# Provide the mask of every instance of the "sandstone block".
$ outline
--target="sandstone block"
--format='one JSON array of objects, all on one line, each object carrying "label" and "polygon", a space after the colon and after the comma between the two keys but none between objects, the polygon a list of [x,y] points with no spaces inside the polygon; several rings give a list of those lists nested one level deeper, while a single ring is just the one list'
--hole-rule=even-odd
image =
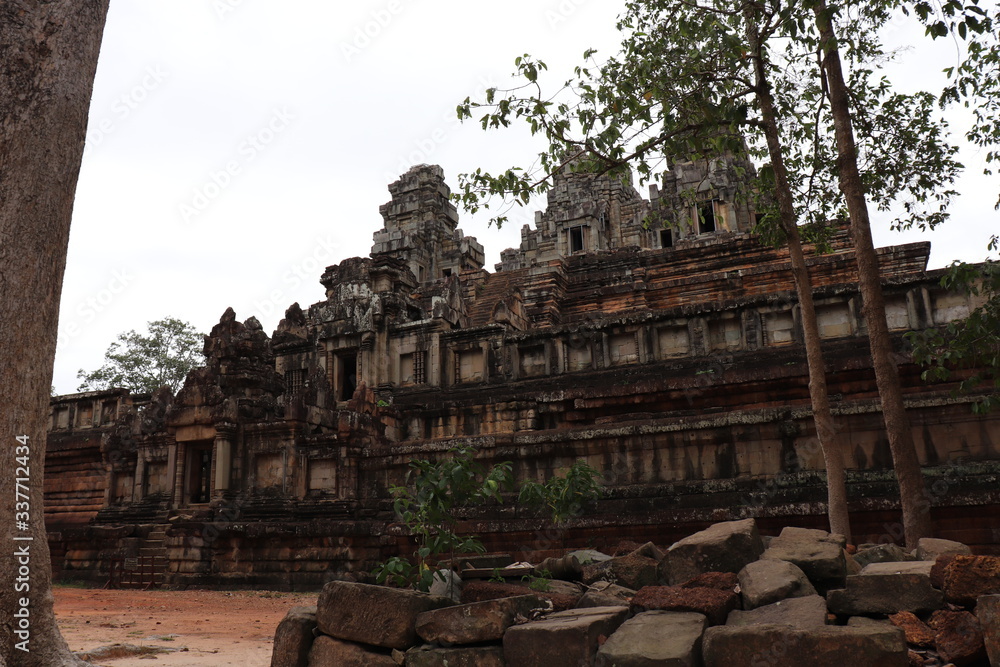
[{"label": "sandstone block", "polygon": [[916,552],[917,560],[936,561],[939,556],[947,554],[962,555],[971,555],[971,549],[967,546],[959,542],[949,540],[934,538],[920,538]]},{"label": "sandstone block", "polygon": [[502,646],[490,646],[455,648],[437,648],[427,646],[412,648],[405,653],[405,667],[506,667]]},{"label": "sandstone block", "polygon": [[577,609],[554,613],[544,619],[512,627],[506,632],[503,639],[504,655],[507,664],[522,667],[574,667],[591,664],[596,654],[601,636],[610,637],[628,617],[628,609],[621,607],[599,607],[584,609]]},{"label": "sandstone block", "polygon": [[955,555],[944,569],[944,592],[947,599],[951,602],[962,604],[972,604],[978,597],[987,595],[1000,594],[1000,556],[985,556]]},{"label": "sandstone block", "polygon": [[783,624],[802,628],[824,626],[827,622],[827,608],[825,599],[817,594],[812,596],[793,598],[782,600],[772,604],[761,606],[749,611],[734,610],[729,613],[725,624],[731,626]]},{"label": "sandstone block", "polygon": [[642,587],[658,583],[658,561],[652,558],[634,554],[630,554],[583,567],[582,581],[589,585],[599,581],[606,581],[637,590]]},{"label": "sandstone block", "polygon": [[699,575],[681,584],[681,588],[713,588],[718,590],[738,592],[739,580],[737,573],[727,572],[708,572]]},{"label": "sandstone block", "polygon": [[985,645],[991,665],[995,667],[1000,667],[1000,595],[991,595],[978,598],[975,612],[978,619],[984,635]]},{"label": "sandstone block", "polygon": [[632,599],[631,607],[634,612],[657,610],[695,612],[706,616],[710,625],[724,624],[729,613],[739,606],[739,597],[735,592],[706,588],[683,588],[675,586],[650,586],[640,589]]},{"label": "sandstone block", "polygon": [[793,563],[803,571],[813,584],[823,589],[842,584],[846,574],[846,562],[844,554],[844,537],[820,530],[786,527],[777,538],[771,541],[770,545],[761,557],[764,559],[781,560]]},{"label": "sandstone block", "polygon": [[588,588],[587,592],[582,596],[577,604],[577,608],[607,606],[629,606],[630,602],[636,591],[606,582],[597,582]]},{"label": "sandstone block", "polygon": [[913,574],[925,576],[930,580],[931,573],[933,569],[934,563],[927,561],[911,561],[909,562],[887,562],[873,563],[864,567],[860,573],[862,575],[880,575],[903,574]]},{"label": "sandstone block", "polygon": [[316,627],[316,606],[297,606],[291,608],[276,629],[272,652],[271,667],[308,667],[309,654],[314,638],[313,631]]},{"label": "sandstone block", "polygon": [[579,563],[583,566],[603,561],[610,560],[612,556],[592,549],[587,549],[585,550],[579,550],[571,552],[566,555],[576,557]]},{"label": "sandstone block", "polygon": [[908,554],[903,548],[893,543],[885,544],[872,545],[865,548],[859,548],[858,552],[852,556],[854,559],[862,568],[872,563],[912,561],[913,557]]},{"label": "sandstone block", "polygon": [[674,585],[682,583],[704,572],[739,572],[745,565],[758,559],[764,550],[754,519],[745,520],[717,523],[704,530],[682,539],[670,547],[667,553],[669,565],[669,584]]},{"label": "sandstone block", "polygon": [[416,620],[416,632],[421,638],[430,643],[469,644],[501,640],[507,629],[519,619],[529,620],[535,610],[547,610],[549,606],[548,602],[533,595],[523,595],[432,610],[419,614]]},{"label": "sandstone block", "polygon": [[961,611],[938,610],[933,613],[928,621],[928,626],[934,631],[936,649],[944,661],[953,663],[958,667],[975,664],[987,657],[983,633],[977,618],[969,612]]},{"label": "sandstone block", "polygon": [[349,665],[353,667],[397,667],[396,663],[388,652],[384,653],[350,642],[342,641],[332,637],[321,635],[315,639],[309,654],[309,667],[345,667]]},{"label": "sandstone block", "polygon": [[896,628],[872,627],[827,626],[807,628],[797,628],[785,625],[765,625],[731,626],[726,625],[707,629],[703,639],[704,662],[707,667],[756,667],[760,665],[824,667],[843,667],[849,665],[872,667],[908,667],[908,658],[903,632]]},{"label": "sandstone block", "polygon": [[701,639],[706,623],[705,615],[694,613],[659,611],[649,611],[637,615],[623,624],[598,650],[596,665],[600,667],[696,667],[701,664]]},{"label": "sandstone block", "polygon": [[904,611],[889,616],[889,621],[903,630],[908,644],[924,647],[933,646],[934,642],[934,632],[914,614],[912,612]]},{"label": "sandstone block", "polygon": [[317,621],[320,632],[340,639],[390,648],[406,649],[417,643],[416,618],[420,613],[453,605],[450,599],[421,592],[348,582],[330,582],[324,586],[318,600]]},{"label": "sandstone block", "polygon": [[[470,581],[463,586],[462,603],[480,602],[488,600],[532,594],[545,599],[551,602],[555,611],[562,611],[574,608],[579,598],[579,593],[573,594],[568,594],[549,591],[536,591],[521,583],[503,583],[488,581]],[[550,582],[554,584],[571,582]]]},{"label": "sandstone block", "polygon": [[921,574],[903,573],[866,574],[847,576],[846,588],[830,590],[827,595],[827,603],[830,611],[840,615],[893,614],[903,611],[919,612],[932,610],[940,608],[944,602],[942,593],[931,586],[929,577]]},{"label": "sandstone block", "polygon": [[790,562],[781,560],[759,560],[745,566],[738,575],[744,609],[751,609],[776,602],[787,598],[802,597],[817,594],[815,589],[801,568]]},{"label": "sandstone block", "polygon": [[560,558],[546,558],[536,567],[536,571],[539,575],[554,579],[573,581],[578,580],[582,577],[583,569],[578,559],[573,554],[569,554]]}]

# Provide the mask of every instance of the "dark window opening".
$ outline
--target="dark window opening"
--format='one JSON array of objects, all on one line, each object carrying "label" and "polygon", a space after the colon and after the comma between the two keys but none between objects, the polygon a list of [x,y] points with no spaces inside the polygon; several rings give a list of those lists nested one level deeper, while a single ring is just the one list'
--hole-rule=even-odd
[{"label": "dark window opening", "polygon": [[193,504],[207,503],[210,499],[211,488],[210,483],[212,450],[210,445],[203,447],[193,447],[190,452],[188,463],[188,476],[189,502]]},{"label": "dark window opening", "polygon": [[714,206],[714,202],[709,202],[699,207],[699,234],[711,233],[716,231],[716,223]]},{"label": "dark window opening", "polygon": [[452,276],[452,269],[448,268],[444,268],[442,273],[444,278],[447,278]]},{"label": "dark window opening", "polygon": [[673,246],[672,231],[671,229],[660,229],[660,242],[661,248],[669,248]]},{"label": "dark window opening", "polygon": [[300,393],[305,387],[306,369],[292,369],[285,372],[286,390],[286,394],[293,395]]},{"label": "dark window opening", "polygon": [[420,282],[424,282],[425,276],[425,268],[422,266],[418,266],[418,281]]},{"label": "dark window opening", "polygon": [[426,374],[425,367],[426,351],[418,351],[413,353],[413,382],[416,384],[422,384],[426,382]]},{"label": "dark window opening", "polygon": [[357,387],[358,375],[357,364],[357,354],[346,354],[339,357],[340,363],[340,372],[339,385],[340,391],[339,400],[346,401],[351,399]]},{"label": "dark window opening", "polygon": [[570,249],[571,253],[582,252],[584,248],[583,227],[578,226],[570,229],[569,231],[570,239]]}]

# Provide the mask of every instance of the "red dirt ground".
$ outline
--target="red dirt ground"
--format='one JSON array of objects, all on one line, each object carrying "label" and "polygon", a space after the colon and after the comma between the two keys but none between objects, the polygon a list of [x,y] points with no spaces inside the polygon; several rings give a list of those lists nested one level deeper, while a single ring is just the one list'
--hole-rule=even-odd
[{"label": "red dirt ground", "polygon": [[259,592],[98,590],[56,587],[54,591],[56,615],[63,635],[72,651],[88,651],[113,644],[153,645],[173,649],[185,649],[166,654],[97,660],[92,664],[113,667],[214,667],[236,665],[243,667],[269,667],[274,630],[291,606],[316,604],[317,594]]}]

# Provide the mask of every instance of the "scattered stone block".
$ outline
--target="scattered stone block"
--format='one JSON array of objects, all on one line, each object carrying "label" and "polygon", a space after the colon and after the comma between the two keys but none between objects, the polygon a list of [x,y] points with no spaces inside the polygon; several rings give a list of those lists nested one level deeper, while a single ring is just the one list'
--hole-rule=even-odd
[{"label": "scattered stone block", "polygon": [[418,615],[416,621],[416,632],[424,640],[431,643],[442,643],[463,645],[501,640],[507,629],[518,621],[530,620],[534,612],[549,609],[548,602],[533,595],[519,596],[442,608],[425,612]]},{"label": "scattered stone block", "polygon": [[968,546],[956,541],[934,538],[919,538],[915,556],[919,560],[932,561],[936,561],[939,556],[948,554],[959,555],[971,555],[971,550]]},{"label": "scattered stone block", "polygon": [[397,667],[395,661],[388,652],[383,653],[361,645],[327,636],[321,635],[315,639],[309,654],[309,667],[344,667],[348,665],[352,667]]},{"label": "scattered stone block", "polygon": [[621,607],[600,607],[596,608],[577,609],[554,613],[543,619],[512,627],[505,633],[503,640],[504,656],[508,665],[520,667],[575,667],[592,664],[598,648],[600,636],[610,637],[628,617],[628,609]]},{"label": "scattered stone block", "polygon": [[844,552],[845,540],[842,536],[828,533],[822,530],[786,527],[777,538],[771,541],[770,546],[762,555],[762,559],[781,560],[793,563],[801,569],[813,584],[822,590],[842,585],[846,576],[846,562]]},{"label": "scattered stone block", "polygon": [[[828,609],[835,614],[850,616],[872,614],[893,614],[903,611],[917,612],[938,609],[943,606],[944,600],[941,592],[931,586],[929,575],[891,572],[854,575],[847,577],[846,588],[830,590],[827,595]],[[875,564],[867,567],[874,567],[885,564]]]},{"label": "scattered stone block", "polygon": [[487,581],[470,581],[463,588],[462,602],[466,604],[488,600],[532,594],[545,599],[552,603],[554,611],[562,611],[574,608],[580,596],[563,594],[550,591],[537,591],[533,590],[523,583],[503,583]]},{"label": "scattered stone block", "polygon": [[416,620],[418,615],[424,612],[453,605],[451,599],[421,592],[348,582],[330,582],[324,586],[318,600],[317,621],[320,632],[340,639],[389,648],[407,649],[417,643]]},{"label": "scattered stone block", "polygon": [[935,632],[935,645],[939,654],[944,661],[953,663],[958,667],[975,664],[987,657],[983,633],[977,618],[971,612],[961,611],[939,610],[931,614],[927,624]]},{"label": "scattered stone block", "polygon": [[641,557],[652,558],[658,562],[663,560],[667,555],[652,542],[648,542],[632,551],[630,555],[643,556]]},{"label": "scattered stone block", "polygon": [[410,648],[405,655],[405,667],[507,667],[502,646],[489,646],[454,648],[440,648],[428,646]]},{"label": "scattered stone block", "polygon": [[645,586],[658,584],[658,563],[655,559],[639,555],[633,554],[618,557],[599,563],[583,567],[582,581],[588,585],[603,580],[636,590]]},{"label": "scattered stone block", "polygon": [[1000,556],[987,556],[955,555],[944,569],[943,590],[948,601],[960,604],[973,604],[978,597],[987,595],[1000,594]]},{"label": "scattered stone block", "polygon": [[741,626],[746,625],[768,625],[777,624],[788,625],[803,628],[827,625],[827,608],[825,599],[818,595],[804,597],[792,598],[755,608],[748,611],[734,610],[729,613],[725,625]]},{"label": "scattered stone block", "polygon": [[582,596],[577,604],[577,608],[607,606],[629,606],[630,602],[636,591],[606,582],[596,582],[588,588],[587,592]]},{"label": "scattered stone block", "polygon": [[603,562],[612,558],[612,556],[596,550],[589,549],[585,550],[579,550],[571,552],[566,555],[576,557],[579,563],[583,566],[595,563]]},{"label": "scattered stone block", "polygon": [[703,637],[703,652],[705,665],[731,667],[756,667],[760,665],[824,667],[843,667],[849,665],[872,667],[908,667],[907,651],[903,631],[893,627],[874,627],[828,626],[801,628],[784,625],[765,625],[731,626],[710,627]]},{"label": "scattered stone block", "polygon": [[924,576],[930,580],[930,578],[934,563],[926,561],[912,561],[908,562],[883,562],[871,564],[863,568],[860,574],[865,575],[914,574]]},{"label": "scattered stone block", "polygon": [[730,612],[739,606],[739,597],[734,591],[724,591],[708,588],[684,588],[676,586],[648,586],[639,590],[632,599],[631,606],[633,611],[639,613],[644,611],[657,610],[694,612],[706,615],[710,625],[724,624]]},{"label": "scattered stone block", "polygon": [[725,572],[708,572],[699,575],[688,581],[681,584],[681,588],[713,588],[718,590],[738,592],[739,580],[737,573]]},{"label": "scattered stone block", "polygon": [[894,562],[911,561],[915,559],[901,547],[893,543],[887,544],[880,544],[859,548],[858,552],[853,555],[854,560],[863,568],[868,565],[873,563]]},{"label": "scattered stone block", "polygon": [[704,572],[738,572],[749,563],[758,559],[764,550],[754,519],[745,520],[717,523],[704,530],[682,539],[671,546],[666,554],[669,564],[666,574],[671,585],[681,584]]},{"label": "scattered stone block", "polygon": [[889,621],[903,630],[908,644],[923,647],[934,646],[934,631],[924,623],[912,612],[904,611],[889,616]]},{"label": "scattered stone block", "polygon": [[668,667],[696,667],[701,664],[701,639],[706,623],[705,615],[694,613],[659,611],[647,611],[639,614],[625,622],[598,650],[596,662],[597,667],[649,667],[654,665]]},{"label": "scattered stone block", "polygon": [[978,598],[975,612],[984,635],[984,640],[990,663],[994,667],[1000,666],[1000,595],[991,595]]},{"label": "scattered stone block", "polygon": [[759,560],[745,566],[738,575],[744,609],[751,609],[776,602],[784,599],[814,595],[818,593],[801,568],[790,562],[782,560]]},{"label": "scattered stone block", "polygon": [[308,667],[309,654],[314,638],[314,631],[316,627],[316,606],[296,606],[291,608],[276,629],[272,652],[271,667]]}]

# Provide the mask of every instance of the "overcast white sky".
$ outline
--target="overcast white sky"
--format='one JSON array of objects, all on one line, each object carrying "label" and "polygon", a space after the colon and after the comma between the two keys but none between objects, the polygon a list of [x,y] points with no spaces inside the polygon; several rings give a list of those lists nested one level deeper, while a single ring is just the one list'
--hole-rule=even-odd
[{"label": "overcast white sky", "polygon": [[[377,208],[389,199],[387,184],[416,162],[442,164],[450,186],[457,187],[457,173],[526,163],[537,149],[524,132],[483,133],[476,124],[458,125],[453,109],[467,96],[508,83],[515,56],[528,52],[549,62],[555,81],[563,81],[588,46],[610,54],[620,41],[613,24],[625,0],[509,0],[493,3],[452,0],[295,0],[279,3],[256,0],[112,0],[92,103],[88,141],[76,200],[63,297],[54,383],[58,394],[77,390],[76,370],[98,368],[109,344],[124,330],[144,330],[148,321],[174,315],[207,333],[230,305],[241,321],[255,315],[270,334],[286,307],[297,300],[304,308],[324,297],[318,278],[325,266],[371,251],[372,234],[383,225]],[[957,259],[982,260],[989,235],[997,229],[997,181],[984,179],[976,166],[959,186],[963,194],[950,224],[931,235],[890,233],[884,220],[875,228],[878,246],[929,237],[934,243],[932,267]],[[526,210],[499,231],[463,214],[461,228],[485,245],[490,270],[502,249],[518,244],[520,226],[533,218]],[[953,46],[930,51],[922,45],[903,59],[913,82],[923,83],[955,58]],[[917,34],[901,26],[888,37],[902,45]],[[976,153],[964,153],[966,164],[978,164]]]}]

